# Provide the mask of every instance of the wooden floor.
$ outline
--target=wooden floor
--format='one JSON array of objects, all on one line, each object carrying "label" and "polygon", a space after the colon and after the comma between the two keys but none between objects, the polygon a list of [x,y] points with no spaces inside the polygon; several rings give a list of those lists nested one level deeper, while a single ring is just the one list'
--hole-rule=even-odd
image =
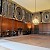
[{"label": "wooden floor", "polygon": [[24,35],[13,37],[9,37],[4,39],[11,41],[18,42],[26,44],[38,46],[48,48],[50,48],[50,36],[46,35],[37,35],[34,34],[30,35]]}]

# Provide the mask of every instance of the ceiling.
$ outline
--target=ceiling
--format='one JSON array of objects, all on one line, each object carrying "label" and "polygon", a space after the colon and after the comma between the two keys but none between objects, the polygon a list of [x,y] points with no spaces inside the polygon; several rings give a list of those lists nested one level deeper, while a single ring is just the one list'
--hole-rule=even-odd
[{"label": "ceiling", "polygon": [[[12,0],[14,1],[18,3],[18,4],[22,6],[28,10],[32,12],[35,12],[35,0]],[[37,13],[39,11],[47,10],[50,9],[50,0],[36,0],[36,9]]]}]

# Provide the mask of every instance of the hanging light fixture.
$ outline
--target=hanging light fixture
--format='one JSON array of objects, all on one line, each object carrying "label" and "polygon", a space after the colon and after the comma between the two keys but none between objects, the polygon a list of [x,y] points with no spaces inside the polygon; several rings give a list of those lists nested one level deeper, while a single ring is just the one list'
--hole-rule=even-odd
[{"label": "hanging light fixture", "polygon": [[35,1],[35,14],[36,12],[36,0]]},{"label": "hanging light fixture", "polygon": [[[33,20],[32,21],[34,25],[38,25],[39,24],[39,20],[36,15],[36,14],[35,15],[35,16]],[[36,0],[35,1],[35,13],[36,13]]]}]

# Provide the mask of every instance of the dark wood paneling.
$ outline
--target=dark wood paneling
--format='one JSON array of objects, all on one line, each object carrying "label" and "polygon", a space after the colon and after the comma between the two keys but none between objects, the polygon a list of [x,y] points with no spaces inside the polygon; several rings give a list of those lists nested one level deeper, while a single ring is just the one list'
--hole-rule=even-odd
[{"label": "dark wood paneling", "polygon": [[[18,21],[14,19],[4,18],[6,17],[0,17],[0,32],[4,31],[8,30],[12,31],[13,30],[17,31],[18,28],[22,28],[23,30],[28,28],[29,27],[33,28],[34,30],[34,24],[28,23],[26,24],[21,21]],[[39,26],[39,33],[50,33],[50,23],[45,23],[47,24],[43,23],[40,23]],[[1,30],[2,30],[3,31],[1,31]]]},{"label": "dark wood paneling", "polygon": [[[17,30],[19,28],[25,29],[26,28],[26,24],[20,21],[14,20],[14,19],[4,18],[4,17],[2,17],[2,23],[1,23],[1,17],[0,17],[0,28],[2,24],[2,31],[6,31],[6,30],[9,30],[12,31],[12,30]],[[0,29],[1,29],[1,28]]]},{"label": "dark wood paneling", "polygon": [[2,19],[0,15],[0,17],[0,37],[1,35],[1,25]]},{"label": "dark wood paneling", "polygon": [[42,23],[40,24],[39,25],[39,32],[42,33],[46,33],[50,34],[50,23]]}]

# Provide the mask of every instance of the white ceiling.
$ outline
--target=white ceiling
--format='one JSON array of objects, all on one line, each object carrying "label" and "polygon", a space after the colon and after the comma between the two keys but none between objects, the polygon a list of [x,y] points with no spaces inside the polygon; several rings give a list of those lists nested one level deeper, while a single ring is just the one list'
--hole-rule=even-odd
[{"label": "white ceiling", "polygon": [[[32,12],[35,12],[35,0],[12,0],[18,3],[20,5]],[[36,0],[36,9],[37,13],[39,11],[50,9],[50,0]]]}]

